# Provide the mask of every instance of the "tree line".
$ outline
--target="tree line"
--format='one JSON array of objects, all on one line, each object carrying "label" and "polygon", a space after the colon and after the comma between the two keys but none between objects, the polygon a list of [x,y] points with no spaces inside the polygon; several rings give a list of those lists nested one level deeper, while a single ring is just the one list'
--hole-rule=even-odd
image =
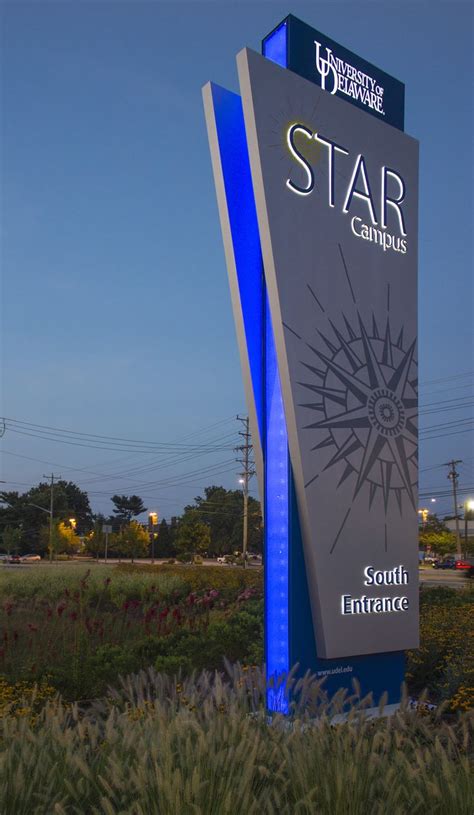
[{"label": "tree line", "polygon": [[[51,531],[49,516],[51,484],[42,482],[23,493],[12,491],[0,491],[0,548],[5,552],[49,554],[54,557],[85,552],[97,557],[104,557],[106,544],[109,557],[129,557],[133,559],[150,555],[152,549],[156,558],[188,557],[197,554],[213,557],[231,554],[242,549],[243,517],[243,500],[241,490],[228,490],[219,486],[208,486],[202,496],[197,496],[192,504],[185,507],[182,515],[163,518],[151,529],[146,523],[139,523],[137,518],[148,510],[139,495],[114,495],[111,499],[113,510],[109,516],[92,512],[87,492],[71,481],[59,480],[54,486],[54,511]],[[248,508],[248,548],[250,552],[261,553],[263,546],[262,518],[259,502],[250,496]],[[104,526],[108,526],[113,530],[106,537]]]}]

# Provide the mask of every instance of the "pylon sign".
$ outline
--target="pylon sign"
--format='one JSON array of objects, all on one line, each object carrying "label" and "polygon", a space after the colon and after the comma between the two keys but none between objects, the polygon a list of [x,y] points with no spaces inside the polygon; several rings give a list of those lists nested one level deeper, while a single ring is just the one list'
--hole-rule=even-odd
[{"label": "pylon sign", "polygon": [[[326,677],[329,691],[358,679],[364,691],[389,692],[389,703],[397,703],[404,670],[404,650],[418,646],[417,441],[417,225],[418,143],[396,127],[386,124],[379,110],[365,111],[359,102],[331,92],[339,80],[332,68],[333,88],[324,87],[263,56],[246,49],[237,56],[241,97],[211,84],[203,89],[210,145],[264,512],[265,530],[265,616],[267,676],[283,676],[294,663]],[[269,707],[284,710],[288,702],[282,690],[270,693]],[[336,67],[351,65],[330,51]],[[314,62],[325,74],[319,41],[319,59]]]}]

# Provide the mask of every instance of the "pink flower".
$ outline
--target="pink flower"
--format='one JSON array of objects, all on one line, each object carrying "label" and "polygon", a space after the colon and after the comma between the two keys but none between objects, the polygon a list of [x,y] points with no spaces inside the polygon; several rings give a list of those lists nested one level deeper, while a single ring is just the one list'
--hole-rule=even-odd
[{"label": "pink flower", "polygon": [[56,609],[58,616],[61,617],[66,608],[66,603],[59,603]]},{"label": "pink flower", "polygon": [[244,601],[249,599],[255,594],[255,590],[250,588],[243,590],[243,592],[237,597],[237,602],[239,602]]},{"label": "pink flower", "polygon": [[31,623],[28,623],[28,627],[31,632],[36,632],[38,631],[38,627],[35,625]]}]

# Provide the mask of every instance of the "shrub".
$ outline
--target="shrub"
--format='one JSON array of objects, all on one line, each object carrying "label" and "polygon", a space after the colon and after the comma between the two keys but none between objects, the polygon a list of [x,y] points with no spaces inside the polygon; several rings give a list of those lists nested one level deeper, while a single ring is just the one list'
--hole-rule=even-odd
[{"label": "shrub", "polygon": [[[36,722],[5,715],[0,725],[1,766],[0,793],[3,812],[18,815],[114,815],[146,815],[157,812],[166,815],[200,813],[211,815],[261,814],[342,815],[471,815],[469,716],[465,713],[450,727],[437,715],[421,716],[404,705],[395,716],[374,720],[359,714],[368,700],[352,710],[346,722],[336,725],[333,717],[345,700],[329,706],[320,700],[319,685],[311,676],[294,687],[296,701],[291,719],[264,716],[265,689],[260,671],[245,671],[237,666],[231,670],[228,682],[219,675],[205,673],[187,680],[150,671],[127,679],[103,702],[82,715],[76,707],[47,706]],[[303,700],[319,700],[317,709],[308,712]]]},{"label": "shrub", "polygon": [[474,706],[474,621],[472,612],[474,595],[469,589],[465,591],[443,588],[426,589],[421,591],[420,648],[407,652],[407,681],[412,692],[419,693],[426,687],[433,701],[450,701],[450,705],[453,710]]},{"label": "shrub", "polygon": [[199,591],[211,588],[218,590],[225,598],[232,597],[248,588],[253,589],[257,593],[263,594],[263,570],[254,567],[246,569],[237,567],[229,568],[217,565],[201,567],[164,564],[157,565],[145,564],[119,564],[116,571],[121,574],[174,576],[183,582],[186,586],[188,591]]}]

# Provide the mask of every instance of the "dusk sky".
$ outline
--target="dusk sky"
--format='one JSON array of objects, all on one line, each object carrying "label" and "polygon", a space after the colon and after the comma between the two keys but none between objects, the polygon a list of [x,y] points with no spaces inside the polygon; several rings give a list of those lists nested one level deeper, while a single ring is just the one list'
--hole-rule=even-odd
[{"label": "dusk sky", "polygon": [[246,412],[200,89],[209,79],[237,91],[235,55],[244,45],[260,51],[260,39],[290,12],[406,83],[406,132],[420,140],[419,350],[421,415],[420,506],[432,506],[442,515],[452,510],[445,461],[459,458],[461,498],[474,497],[473,407],[474,403],[472,142],[473,10],[472,2],[237,2],[2,2],[2,354],[2,415],[7,416],[2,473],[5,489],[25,491],[51,471],[88,489],[94,511],[112,512],[111,494],[140,494],[148,507],[169,518],[212,483],[238,488],[236,413]]}]

